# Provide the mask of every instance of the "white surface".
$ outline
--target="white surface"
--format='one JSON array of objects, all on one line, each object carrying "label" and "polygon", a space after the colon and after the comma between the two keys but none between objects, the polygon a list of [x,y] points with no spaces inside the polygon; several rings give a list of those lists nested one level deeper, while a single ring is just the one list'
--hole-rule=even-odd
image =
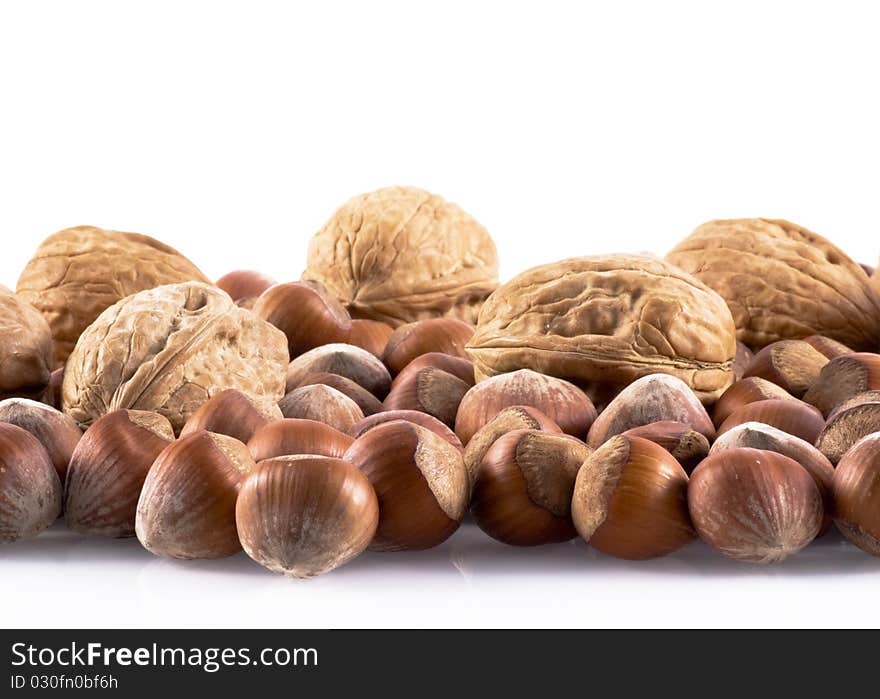
[{"label": "white surface", "polygon": [[[184,251],[213,278],[237,267],[257,267],[285,281],[299,277],[308,238],[348,196],[389,184],[419,184],[461,204],[487,226],[499,245],[504,278],[538,262],[607,251],[665,251],[705,219],[733,216],[785,216],[830,237],[861,262],[877,262],[877,200],[880,151],[877,20],[871,3],[741,2],[727,7],[714,3],[446,2],[422,3],[25,2],[0,4],[0,282],[11,286],[41,238],[64,227],[85,223],[152,234]],[[366,557],[324,578],[303,584],[276,578],[239,557],[225,562],[182,564],[153,559],[133,542],[92,542],[59,532],[0,550],[0,596],[3,625],[637,625],[876,625],[880,562],[825,541],[780,567],[762,570],[721,560],[698,545],[668,560],[639,564],[611,561],[574,544],[520,552],[497,545],[468,529],[436,552]]]}]

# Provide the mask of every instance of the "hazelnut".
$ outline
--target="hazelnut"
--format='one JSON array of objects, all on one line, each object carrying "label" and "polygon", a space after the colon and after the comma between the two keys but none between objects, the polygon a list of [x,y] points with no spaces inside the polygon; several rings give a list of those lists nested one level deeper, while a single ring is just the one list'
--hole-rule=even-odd
[{"label": "hazelnut", "polygon": [[779,453],[749,448],[733,448],[712,453],[693,472],[688,490],[688,502],[693,523],[700,537],[712,547],[731,558],[758,563],[771,563],[780,561],[802,549],[814,539],[820,531],[824,515],[821,494],[813,477],[796,461]]},{"label": "hazelnut", "polygon": [[577,535],[570,514],[573,487],[579,469],[592,450],[580,441],[568,435],[557,435],[535,430],[519,429],[507,433],[498,438],[485,454],[478,469],[473,489],[471,511],[478,526],[493,538],[505,543],[518,546],[531,546],[569,540]]},{"label": "hazelnut", "polygon": [[375,356],[381,358],[393,330],[391,326],[383,322],[365,319],[352,319],[348,343],[366,350]]},{"label": "hazelnut", "polygon": [[254,314],[281,330],[287,337],[290,357],[294,358],[307,351],[326,344],[347,342],[350,333],[351,319],[345,308],[320,285],[293,282],[269,287],[256,301],[253,308]]},{"label": "hazelnut", "polygon": [[466,393],[460,404],[455,424],[456,433],[465,445],[480,428],[506,407],[521,405],[536,407],[547,415],[566,433],[578,437],[585,437],[596,415],[596,411],[586,394],[568,381],[544,375],[528,369],[521,369],[510,373],[502,374],[479,382]]},{"label": "hazelnut", "polygon": [[369,547],[374,550],[387,551],[411,549],[416,550],[425,549],[438,545],[451,536],[458,527],[467,507],[469,486],[461,452],[431,431],[409,422],[398,420],[376,426],[357,439],[343,458],[362,470],[375,489],[379,504],[379,522],[375,538]]},{"label": "hazelnut", "polygon": [[840,460],[834,472],[833,487],[834,508],[833,515],[838,528],[846,538],[863,550],[875,556],[880,556],[880,433],[874,433],[860,439]]},{"label": "hazelnut", "polygon": [[202,405],[186,422],[181,432],[180,437],[202,430],[226,435],[246,443],[256,430],[272,421],[282,419],[283,416],[279,407],[271,403],[258,403],[251,397],[234,389],[227,389],[216,394]]},{"label": "hazelnut", "polygon": [[732,368],[734,377],[734,381],[739,381],[743,376],[748,366],[751,362],[754,356],[752,351],[743,342],[736,341],[736,353],[733,362]]},{"label": "hazelnut", "polygon": [[826,416],[830,414],[838,404],[858,394],[866,391],[880,389],[880,355],[869,353],[853,353],[830,360],[821,371],[817,379],[804,396],[805,401],[815,406]]},{"label": "hazelnut", "polygon": [[44,392],[41,400],[46,404],[60,411],[62,408],[62,403],[61,394],[64,375],[64,368],[62,367],[51,372],[48,385]]},{"label": "hazelnut", "polygon": [[688,424],[696,431],[711,439],[715,437],[715,429],[703,405],[686,383],[677,377],[665,374],[652,374],[638,379],[621,391],[595,420],[590,428],[587,443],[595,449],[610,438],[631,428],[661,421],[674,421]]},{"label": "hazelnut", "polygon": [[464,451],[464,461],[471,485],[474,483],[480,464],[492,445],[503,435],[516,430],[537,430],[557,435],[562,434],[561,429],[548,417],[538,409],[528,406],[512,406],[501,411],[485,425],[473,435]]},{"label": "hazelnut", "polygon": [[719,427],[735,410],[747,404],[770,399],[786,399],[797,400],[783,388],[760,377],[751,377],[741,379],[733,384],[720,396],[713,409],[713,419],[715,426]]},{"label": "hazelnut", "polygon": [[73,452],[67,474],[64,498],[64,514],[67,527],[85,534],[113,537],[134,536],[137,502],[147,473],[157,457],[174,439],[172,427],[168,420],[157,413],[140,411],[118,410],[107,414],[96,421],[85,433]]},{"label": "hazelnut", "polygon": [[308,374],[321,372],[341,375],[355,382],[380,399],[384,398],[390,390],[391,378],[386,368],[379,359],[365,350],[348,344],[334,343],[315,348],[296,358],[290,363],[287,373],[287,392],[298,386]]},{"label": "hazelnut", "polygon": [[448,372],[429,366],[414,372],[408,372],[405,380],[395,383],[383,404],[385,410],[415,410],[427,413],[449,426],[454,426],[459,405],[471,386]]},{"label": "hazelnut", "polygon": [[325,372],[316,372],[305,376],[298,387],[320,384],[334,388],[348,397],[356,403],[366,417],[383,410],[382,402],[367,390],[350,379],[339,375]]},{"label": "hazelnut", "polygon": [[398,373],[415,358],[428,352],[438,352],[466,359],[465,346],[474,333],[474,327],[463,321],[453,318],[431,318],[403,325],[396,328],[388,341],[382,358],[392,373]]},{"label": "hazelnut", "polygon": [[471,386],[475,385],[473,364],[469,360],[438,352],[430,352],[418,356],[403,368],[392,382],[392,389],[395,384],[405,380],[408,374],[414,373],[426,367],[435,367],[453,375]]},{"label": "hazelnut", "polygon": [[688,477],[679,463],[663,448],[647,439],[618,435],[607,441],[588,457],[578,471],[573,494],[571,513],[576,528],[581,537],[599,551],[615,557],[632,560],[641,560],[670,554],[688,544],[695,537],[688,514],[686,496]]},{"label": "hazelnut", "polygon": [[245,475],[255,468],[255,464],[246,446],[232,437],[199,430],[166,446],[148,472],[137,506],[136,531],[140,543],[153,554],[183,559],[216,558],[234,554],[241,549],[236,529],[235,505],[240,485]]},{"label": "hazelnut", "polygon": [[793,396],[800,398],[817,379],[822,369],[829,361],[827,357],[809,344],[798,340],[781,340],[766,346],[757,353],[744,373],[744,377],[760,377],[780,386]]},{"label": "hazelnut", "polygon": [[423,412],[412,410],[388,410],[367,417],[355,425],[350,432],[354,438],[358,438],[378,425],[397,420],[403,420],[417,425],[431,431],[461,451],[463,447],[457,435],[447,426],[434,417]]},{"label": "hazelnut", "polygon": [[321,384],[316,384],[299,387],[290,392],[280,401],[279,405],[285,418],[294,418],[315,420],[329,425],[342,432],[348,433],[354,425],[364,418],[364,414],[355,402],[335,388]]},{"label": "hazelnut", "polygon": [[800,438],[810,443],[814,443],[825,425],[822,415],[812,406],[798,400],[778,399],[770,399],[747,404],[737,409],[726,418],[718,430],[718,436],[743,423],[756,422],[767,424]]},{"label": "hazelnut", "polygon": [[821,335],[811,335],[803,338],[803,341],[810,345],[830,360],[842,355],[854,353],[852,349],[846,345],[834,339]]},{"label": "hazelnut", "polygon": [[48,405],[23,398],[11,398],[0,402],[0,423],[7,423],[16,425],[31,433],[46,450],[59,476],[60,482],[64,483],[68,466],[75,448],[82,436],[82,432],[74,420]]},{"label": "hazelnut", "polygon": [[62,502],[62,486],[48,453],[32,434],[16,425],[0,423],[0,543],[14,541],[35,536],[50,526],[60,514]]},{"label": "hazelnut", "polygon": [[680,422],[670,421],[661,421],[632,428],[621,433],[625,436],[641,437],[657,444],[670,453],[681,465],[688,475],[710,451],[709,441],[706,436],[696,431],[689,425]]},{"label": "hazelnut", "polygon": [[836,409],[829,418],[821,432],[814,441],[815,445],[833,464],[837,464],[848,450],[863,437],[869,434],[880,431],[880,402],[866,397],[866,402],[849,401],[849,407]]},{"label": "hazelnut", "polygon": [[366,477],[354,466],[339,459],[317,456],[296,458],[282,457],[261,462],[243,482],[236,506],[236,521],[242,546],[249,557],[269,570],[297,578],[310,578],[330,571],[346,563],[361,553],[371,541],[377,528],[379,509],[375,492]]},{"label": "hazelnut", "polygon": [[216,286],[227,293],[239,306],[253,301],[269,288],[277,283],[274,279],[257,271],[249,270],[234,270],[217,280]]},{"label": "hazelnut", "polygon": [[320,455],[341,458],[354,441],[352,437],[324,423],[306,419],[283,419],[268,424],[257,430],[247,444],[255,461],[259,462],[281,456],[303,454]]}]

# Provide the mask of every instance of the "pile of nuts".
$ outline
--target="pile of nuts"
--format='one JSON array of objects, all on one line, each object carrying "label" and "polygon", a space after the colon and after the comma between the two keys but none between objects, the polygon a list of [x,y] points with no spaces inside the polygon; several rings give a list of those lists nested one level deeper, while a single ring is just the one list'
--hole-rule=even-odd
[{"label": "pile of nuts", "polygon": [[351,199],[313,236],[303,279],[280,284],[256,271],[234,271],[213,284],[182,254],[146,236],[81,226],[48,237],[22,273],[16,292],[0,289],[0,543],[35,536],[63,516],[68,528],[88,536],[135,537],[153,554],[182,559],[218,558],[242,551],[269,570],[304,579],[332,570],[365,551],[426,550],[450,538],[467,514],[493,539],[520,547],[581,538],[603,554],[636,561],[673,553],[698,537],[727,557],[761,564],[783,560],[835,526],[858,547],[880,556],[880,353],[880,280],[825,239],[785,220],[713,221],[699,227],[664,259],[635,255],[579,257],[533,268],[499,286],[496,248],[485,230],[460,208],[422,190],[397,186]]}]

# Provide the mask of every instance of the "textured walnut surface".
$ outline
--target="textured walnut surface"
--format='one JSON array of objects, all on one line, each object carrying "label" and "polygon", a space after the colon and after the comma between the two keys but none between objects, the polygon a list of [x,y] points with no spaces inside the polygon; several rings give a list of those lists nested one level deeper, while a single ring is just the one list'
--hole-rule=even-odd
[{"label": "textured walnut surface", "polygon": [[880,300],[863,269],[829,241],[795,224],[781,220],[759,219],[714,220],[702,225],[668,254],[667,259],[698,278],[725,298],[733,314],[739,340],[757,348],[782,339],[796,339],[814,334],[826,335],[855,349],[876,351],[880,342]]},{"label": "textured walnut surface", "polygon": [[0,286],[0,398],[13,395],[35,396],[41,393],[48,383],[51,369],[52,353],[52,341],[49,327],[39,312],[7,288]]},{"label": "textured walnut surface", "polygon": [[177,251],[145,235],[107,230],[88,226],[82,226],[64,230],[46,239],[26,266],[18,282],[17,293],[43,314],[52,329],[56,367],[62,365],[72,350],[80,334],[104,310],[121,299],[139,291],[162,285],[187,281],[208,281],[194,265]]},{"label": "textured walnut surface", "polygon": [[67,364],[62,391],[63,409],[84,427],[105,413],[118,409],[153,410],[165,416],[177,432],[196,409],[215,393],[230,388],[239,390],[257,402],[277,402],[284,394],[285,374],[288,361],[287,342],[283,333],[251,313],[236,306],[228,295],[213,286],[194,282],[159,287],[130,296],[105,310],[81,336]]},{"label": "textured walnut surface", "polygon": [[637,255],[610,255],[575,258],[533,268],[509,281],[490,296],[482,308],[477,329],[467,348],[479,379],[524,368],[586,384],[626,385],[639,377],[657,372],[674,375],[685,381],[704,401],[713,399],[733,381],[732,364],[736,352],[734,324],[724,300],[698,280],[663,260]]},{"label": "textured walnut surface", "polygon": [[459,207],[425,191],[412,187],[391,187],[355,197],[344,204],[311,240],[304,279],[320,281],[347,305],[353,316],[383,321],[394,326],[435,316],[450,315],[473,323],[483,300],[498,286],[498,265],[495,245],[484,228]]}]

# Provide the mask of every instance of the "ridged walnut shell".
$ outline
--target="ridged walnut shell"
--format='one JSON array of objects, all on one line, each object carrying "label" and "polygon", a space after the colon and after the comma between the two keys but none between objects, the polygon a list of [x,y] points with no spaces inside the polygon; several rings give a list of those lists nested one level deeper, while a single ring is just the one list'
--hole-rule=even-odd
[{"label": "ridged walnut shell", "polygon": [[667,259],[698,278],[725,298],[733,314],[739,340],[750,346],[761,347],[778,340],[797,339],[814,334],[820,334],[843,343],[856,350],[875,350],[880,336],[880,297],[872,287],[863,269],[842,251],[824,238],[788,221],[757,218],[712,221],[702,225],[667,255]]},{"label": "ridged walnut shell", "polygon": [[455,204],[415,187],[391,187],[354,197],[344,204],[311,240],[304,279],[320,281],[347,306],[353,317],[377,320],[393,326],[438,316],[452,316],[474,323],[483,300],[498,286],[498,263],[495,245],[485,229],[474,219]]},{"label": "ridged walnut shell", "polygon": [[54,361],[56,366],[62,365],[73,349],[81,333],[108,307],[131,294],[163,285],[188,281],[209,281],[195,265],[174,249],[146,235],[108,230],[89,226],[79,226],[58,232],[45,240],[27,264],[18,281],[17,293],[41,312],[49,324],[54,342]]},{"label": "ridged walnut shell", "polygon": [[15,396],[39,398],[49,383],[52,366],[52,339],[49,327],[39,312],[7,288],[0,286],[0,365],[0,398]]},{"label": "ridged walnut shell", "polygon": [[250,312],[237,307],[227,294],[212,286],[195,282],[188,282],[144,291],[126,298],[107,309],[81,336],[66,366],[62,392],[63,409],[82,426],[87,426],[100,416],[116,409],[133,409],[157,412],[168,418],[177,434],[191,415],[214,394],[229,388],[237,389],[257,402],[276,402],[284,395],[285,373],[288,361],[287,341],[283,333]]},{"label": "ridged walnut shell", "polygon": [[701,282],[665,261],[635,254],[573,258],[533,268],[500,287],[483,305],[475,334],[467,347],[478,380],[525,367],[582,384],[625,386],[643,375],[665,373],[683,379],[704,402],[715,399],[733,380],[733,365],[736,349],[734,322],[724,300]]}]

